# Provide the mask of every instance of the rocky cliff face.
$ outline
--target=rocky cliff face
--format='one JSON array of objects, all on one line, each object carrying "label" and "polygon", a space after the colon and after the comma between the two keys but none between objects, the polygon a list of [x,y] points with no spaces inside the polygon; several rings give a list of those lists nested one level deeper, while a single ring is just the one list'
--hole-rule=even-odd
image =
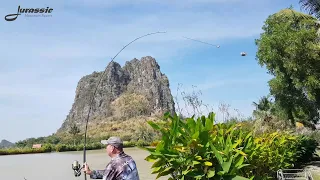
[{"label": "rocky cliff face", "polygon": [[[168,111],[172,113],[175,112],[173,98],[169,86],[169,81],[165,74],[161,74],[160,67],[154,58],[148,56],[140,59],[142,60],[134,59],[125,63],[124,67],[121,67],[117,62],[111,62],[108,66],[94,97],[89,122],[93,119],[97,119],[104,120],[115,115],[115,108],[111,106],[118,99],[125,94],[136,94],[144,98],[148,105],[148,111],[143,111],[141,115],[152,116],[152,114],[161,113]],[[71,123],[76,123],[80,128],[84,126],[85,122],[90,106],[90,102],[93,93],[99,80],[100,76],[103,72],[94,72],[92,74],[82,77],[78,83],[74,102],[70,111],[61,127],[58,131],[59,132],[66,130]]]}]

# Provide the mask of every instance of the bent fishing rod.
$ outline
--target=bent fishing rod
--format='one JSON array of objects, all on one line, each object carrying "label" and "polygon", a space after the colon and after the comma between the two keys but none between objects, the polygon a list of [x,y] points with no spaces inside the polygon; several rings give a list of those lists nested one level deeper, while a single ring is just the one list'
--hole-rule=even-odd
[{"label": "bent fishing rod", "polygon": [[[83,158],[83,166],[80,166],[79,162],[76,160],[74,161],[72,165],[72,169],[74,170],[74,174],[77,178],[78,177],[81,175],[81,171],[84,167],[84,165],[86,162],[86,149],[87,135],[87,131],[88,123],[92,107],[93,101],[94,103],[94,98],[98,88],[101,82],[103,77],[107,70],[108,64],[104,71],[100,76],[98,83],[95,88],[94,93],[93,93],[90,101],[88,115],[87,113],[86,119],[85,134],[84,139]],[[126,45],[111,59],[110,63],[113,62],[116,57],[127,47],[131,44],[139,39],[143,38],[147,36],[153,35],[155,34],[166,33],[168,32],[152,32],[154,33],[149,33],[139,37],[135,39]],[[183,38],[195,41],[220,48],[220,45],[215,45],[197,40],[185,37],[183,37]],[[85,175],[84,174],[85,180],[87,180],[87,176]]]}]

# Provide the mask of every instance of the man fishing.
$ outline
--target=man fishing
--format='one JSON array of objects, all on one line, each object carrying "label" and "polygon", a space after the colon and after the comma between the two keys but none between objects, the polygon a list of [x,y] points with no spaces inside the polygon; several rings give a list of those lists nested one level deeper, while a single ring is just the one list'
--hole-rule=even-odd
[{"label": "man fishing", "polygon": [[124,153],[123,148],[123,144],[122,140],[118,137],[111,137],[107,140],[102,140],[101,143],[105,145],[106,145],[106,150],[108,154],[111,158],[111,160],[108,164],[104,170],[90,170],[90,169],[87,163],[85,163],[84,172],[85,173],[89,175],[91,179],[115,180],[140,180],[136,164],[132,157]]}]

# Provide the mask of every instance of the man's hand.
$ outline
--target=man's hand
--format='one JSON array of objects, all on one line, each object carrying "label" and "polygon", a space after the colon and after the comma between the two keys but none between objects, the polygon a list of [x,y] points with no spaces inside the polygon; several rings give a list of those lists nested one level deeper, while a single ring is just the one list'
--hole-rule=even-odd
[{"label": "man's hand", "polygon": [[83,169],[84,173],[90,175],[91,173],[91,171],[87,163],[84,163],[84,168]]}]

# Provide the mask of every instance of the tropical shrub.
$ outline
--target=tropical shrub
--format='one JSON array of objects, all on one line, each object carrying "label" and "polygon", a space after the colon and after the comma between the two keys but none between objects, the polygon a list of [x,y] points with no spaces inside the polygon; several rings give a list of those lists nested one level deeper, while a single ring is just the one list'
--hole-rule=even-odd
[{"label": "tropical shrub", "polygon": [[254,149],[248,157],[247,162],[252,165],[245,170],[252,175],[254,175],[256,179],[264,179],[271,178],[275,175],[277,170],[287,168],[292,168],[297,159],[297,138],[293,135],[288,132],[276,132],[272,133],[266,133],[254,139]]},{"label": "tropical shrub", "polygon": [[147,122],[155,129],[162,133],[162,140],[157,143],[156,147],[146,148],[151,154],[145,160],[155,163],[152,165],[153,171],[152,173],[158,173],[157,178],[163,176],[170,175],[172,179],[214,179],[218,178],[231,179],[248,179],[241,176],[245,174],[242,170],[242,168],[249,165],[244,163],[247,157],[246,150],[249,152],[253,143],[253,138],[249,132],[243,133],[239,125],[226,125],[220,124],[214,125],[215,115],[214,113],[210,113],[208,117],[202,116],[195,120],[193,115],[193,117],[182,120],[177,115],[171,116],[169,113],[165,114],[164,122],[156,123],[152,121]]},{"label": "tropical shrub", "polygon": [[304,163],[311,161],[313,156],[316,152],[317,146],[319,145],[316,139],[312,138],[313,137],[304,136],[300,135],[302,136],[298,136],[297,151],[297,157],[296,166],[298,166]]},{"label": "tropical shrub", "polygon": [[157,174],[157,178],[164,176],[170,176],[170,180],[185,179],[183,180],[196,179],[245,179],[249,178],[262,179],[274,179],[278,169],[294,168],[298,167],[301,163],[309,161],[316,149],[317,145],[316,141],[309,137],[296,135],[289,131],[267,132],[254,136],[245,122],[234,123],[214,124],[215,117],[215,113],[210,113],[208,117],[203,116],[196,119],[194,117],[181,119],[176,114],[172,116],[167,113],[161,122],[148,121],[149,125],[162,134],[162,140],[151,143],[153,147],[145,148],[151,154],[144,159],[153,163],[152,168],[152,174]]},{"label": "tropical shrub", "polygon": [[310,161],[314,154],[317,147],[317,142],[313,139],[309,137],[303,136],[299,136],[295,135],[291,132],[283,131],[271,133],[266,133],[254,139],[254,151],[248,156],[247,163],[253,165],[246,167],[246,172],[249,172],[249,175],[254,175],[256,179],[261,179],[276,178],[276,174],[277,170],[282,169],[298,168],[302,164]]}]

